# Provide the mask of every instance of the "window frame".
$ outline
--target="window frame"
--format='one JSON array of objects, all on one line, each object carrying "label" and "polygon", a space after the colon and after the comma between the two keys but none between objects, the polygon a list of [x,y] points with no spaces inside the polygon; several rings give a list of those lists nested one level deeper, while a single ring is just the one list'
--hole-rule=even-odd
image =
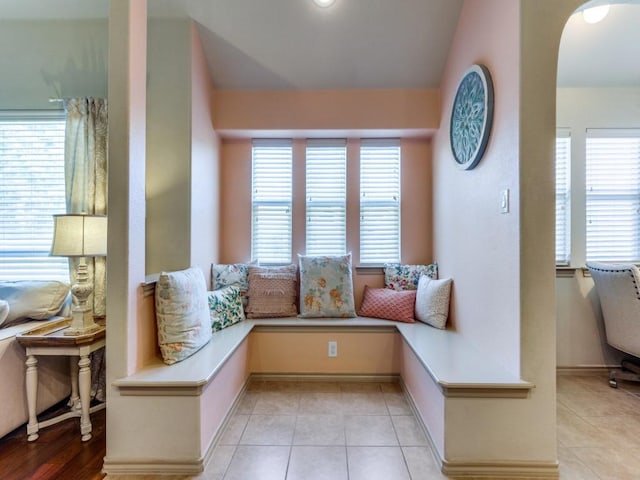
[{"label": "window frame", "polygon": [[572,204],[571,200],[572,146],[571,130],[567,128],[558,128],[556,135],[555,158],[555,262],[557,266],[565,267],[570,265],[571,261],[571,222]]},{"label": "window frame", "polygon": [[[324,255],[337,256],[346,254],[347,248],[347,143],[345,139],[308,139],[306,143],[305,156],[305,255]],[[316,234],[316,228],[325,231],[324,235]]]},{"label": "window frame", "polygon": [[[0,273],[0,279],[9,280],[56,280],[69,282],[68,259],[49,255],[53,234],[53,214],[66,213],[64,161],[66,118],[64,111],[0,111],[0,162],[6,162],[0,194],[0,223],[6,223],[0,234],[0,263],[3,267]],[[38,147],[41,158],[40,163],[32,157],[35,156],[33,144],[22,153],[12,153],[1,145],[6,143],[7,124],[35,123],[42,124],[53,124],[55,128],[42,131],[50,132],[36,137],[42,139],[43,144],[53,144],[49,151],[43,146]],[[14,178],[13,186],[20,185],[20,180],[24,179],[24,191],[30,190],[28,195],[24,195],[20,199],[11,192],[6,187],[10,175]],[[11,215],[11,210],[18,210],[17,205],[12,209],[7,205],[18,201],[22,203],[20,217],[28,219],[24,226],[29,225],[21,232],[16,226],[16,214]],[[39,168],[40,172],[35,171],[27,172],[24,167],[29,156],[32,170]],[[36,179],[37,174],[47,179],[46,185]],[[50,160],[57,162],[53,167],[42,163]],[[9,141],[19,142],[17,133]],[[14,166],[8,165],[14,155]],[[20,129],[13,127],[16,132]],[[11,224],[14,228],[6,227]],[[13,249],[9,244],[14,243]]]},{"label": "window frame", "polygon": [[[360,221],[359,240],[360,245],[359,256],[359,266],[364,267],[380,267],[387,263],[401,263],[401,233],[402,159],[401,139],[362,139],[360,146],[360,174],[359,217]],[[390,188],[379,180],[395,178],[394,186]],[[386,251],[378,253],[373,253],[380,250],[380,245],[388,244]],[[380,218],[392,212],[381,225]],[[385,227],[387,232],[380,234],[379,227]],[[389,164],[389,159],[393,159],[393,164]],[[378,233],[373,232],[377,227]]]},{"label": "window frame", "polygon": [[[621,262],[640,263],[640,187],[640,129],[605,129],[599,128],[586,130],[585,154],[585,261]],[[615,214],[607,216],[605,209],[611,209],[615,205]],[[617,232],[617,235],[608,234],[604,242],[605,232]],[[611,162],[611,157],[617,161]]]},{"label": "window frame", "polygon": [[[251,258],[265,265],[283,265],[291,262],[292,254],[293,220],[293,147],[291,139],[253,139],[252,144],[251,187]],[[267,164],[257,165],[264,160],[261,155],[268,155],[268,151],[278,156],[278,169],[273,168],[270,173],[261,178],[256,169],[261,168],[268,168]],[[268,224],[265,230],[261,231],[259,224],[261,219],[275,223]],[[279,175],[285,175],[285,179],[274,184],[268,178],[274,179]],[[284,235],[275,232],[279,225],[285,227]],[[284,191],[279,190],[280,194],[273,189],[274,185],[278,188],[285,187]],[[272,241],[263,243],[268,237],[273,237]],[[264,195],[257,195],[262,187]],[[261,215],[260,210],[264,210],[265,216]],[[288,156],[282,151],[288,149]],[[264,181],[263,186],[259,184]]]}]

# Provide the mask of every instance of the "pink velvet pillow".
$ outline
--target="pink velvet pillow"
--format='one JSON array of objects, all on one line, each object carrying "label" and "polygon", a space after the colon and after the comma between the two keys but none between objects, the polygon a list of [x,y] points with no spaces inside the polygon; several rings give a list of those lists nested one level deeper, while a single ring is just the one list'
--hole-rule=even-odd
[{"label": "pink velvet pillow", "polygon": [[407,290],[397,291],[385,288],[370,288],[365,285],[364,295],[362,305],[358,315],[362,316],[371,317],[404,322],[411,323],[415,323],[414,314],[414,310],[416,295],[416,290]]}]

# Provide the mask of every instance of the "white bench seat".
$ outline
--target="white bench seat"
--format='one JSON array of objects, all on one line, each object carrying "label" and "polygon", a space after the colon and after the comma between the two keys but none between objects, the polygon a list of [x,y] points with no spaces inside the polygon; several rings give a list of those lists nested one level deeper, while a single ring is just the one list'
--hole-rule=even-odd
[{"label": "white bench seat", "polygon": [[365,317],[347,318],[324,318],[310,319],[294,317],[246,320],[215,333],[210,342],[192,356],[173,365],[166,365],[159,359],[131,376],[113,382],[123,395],[152,395],[156,394],[197,395],[219,371],[226,361],[253,330],[282,330],[303,329],[312,332],[314,328],[347,329],[396,329],[399,334],[446,396],[484,396],[497,397],[526,396],[533,385],[491,361],[461,335],[451,330],[440,330],[418,322],[411,324]]}]

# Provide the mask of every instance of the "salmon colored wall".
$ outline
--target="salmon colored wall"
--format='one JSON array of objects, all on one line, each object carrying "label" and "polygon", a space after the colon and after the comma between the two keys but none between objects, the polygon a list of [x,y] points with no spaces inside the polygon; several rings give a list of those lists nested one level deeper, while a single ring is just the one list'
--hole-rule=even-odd
[{"label": "salmon colored wall", "polygon": [[224,136],[247,136],[247,132],[266,132],[343,131],[383,130],[392,131],[412,131],[423,135],[435,131],[439,126],[440,98],[439,89],[396,89],[374,90],[363,90],[274,91],[245,91],[217,90],[214,97],[214,120],[217,130]]},{"label": "salmon colored wall", "polygon": [[219,187],[220,153],[220,141],[213,125],[211,101],[212,83],[206,60],[196,25],[192,21],[190,25],[191,41],[191,97],[190,101],[191,119],[191,180],[190,237],[191,249],[190,266],[201,266],[210,288],[210,264],[216,262],[219,250],[220,202]]},{"label": "salmon colored wall", "polygon": [[[402,154],[402,210],[401,225],[402,259],[403,263],[429,263],[433,262],[432,253],[431,222],[432,211],[431,142],[423,137],[401,140]],[[251,248],[251,141],[247,139],[225,139],[222,143],[221,190],[220,263],[246,262],[250,260]],[[347,211],[348,226],[347,237],[348,250],[352,252],[354,268],[358,266],[359,250],[359,139],[349,139],[347,147],[348,162]],[[297,253],[304,253],[304,150],[304,139],[293,141],[294,163],[293,253],[292,262],[297,263]],[[374,274],[355,271],[354,276],[354,286],[357,306],[359,306],[365,284],[374,287],[383,286],[383,277],[380,273]]]},{"label": "salmon colored wall", "polygon": [[[254,331],[250,334],[249,363],[249,371],[253,373],[318,373],[327,374],[331,373],[348,374],[399,374],[400,367],[401,338],[397,332],[375,332],[313,331],[313,327],[307,327],[304,332],[286,331],[279,330],[274,332]],[[338,356],[330,359],[327,354],[329,341],[338,341]]]},{"label": "salmon colored wall", "polygon": [[203,399],[201,403],[200,442],[201,452],[206,453],[209,449],[210,445],[223,423],[238,396],[242,390],[249,375],[248,364],[248,339],[242,342],[213,379],[206,387],[202,395]]}]

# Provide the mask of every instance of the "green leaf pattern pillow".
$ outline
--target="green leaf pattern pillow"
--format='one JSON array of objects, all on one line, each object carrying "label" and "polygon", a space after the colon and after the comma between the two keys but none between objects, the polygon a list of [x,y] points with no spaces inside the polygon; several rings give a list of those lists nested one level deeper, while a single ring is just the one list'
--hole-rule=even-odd
[{"label": "green leaf pattern pillow", "polygon": [[208,292],[208,302],[211,320],[212,332],[215,332],[245,319],[245,316],[240,288],[237,284],[212,291]]}]

